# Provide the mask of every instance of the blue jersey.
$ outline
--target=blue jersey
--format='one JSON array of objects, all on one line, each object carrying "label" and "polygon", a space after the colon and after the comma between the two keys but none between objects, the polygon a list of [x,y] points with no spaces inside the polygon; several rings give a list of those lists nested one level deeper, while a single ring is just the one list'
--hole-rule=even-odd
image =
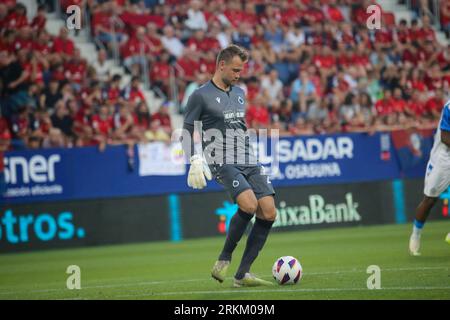
[{"label": "blue jersey", "polygon": [[430,158],[433,163],[436,164],[442,163],[441,164],[446,166],[450,164],[450,148],[441,141],[441,131],[450,131],[450,99],[444,106],[442,112],[441,117],[435,136],[433,148],[431,152]]},{"label": "blue jersey", "polygon": [[439,125],[439,129],[442,130],[446,131],[450,131],[450,99],[445,105],[442,111],[442,114],[441,119]]}]

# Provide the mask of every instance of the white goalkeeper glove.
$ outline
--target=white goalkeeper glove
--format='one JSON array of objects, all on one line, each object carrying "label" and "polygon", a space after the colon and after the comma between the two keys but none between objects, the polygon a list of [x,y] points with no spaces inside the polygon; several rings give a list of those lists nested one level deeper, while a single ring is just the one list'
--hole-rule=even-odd
[{"label": "white goalkeeper glove", "polygon": [[188,175],[188,180],[187,182],[189,186],[195,189],[201,189],[205,187],[207,183],[206,184],[206,179],[211,180],[212,176],[211,172],[206,162],[202,156],[197,154],[198,155],[193,155],[190,159],[190,164],[191,162],[190,169]]}]

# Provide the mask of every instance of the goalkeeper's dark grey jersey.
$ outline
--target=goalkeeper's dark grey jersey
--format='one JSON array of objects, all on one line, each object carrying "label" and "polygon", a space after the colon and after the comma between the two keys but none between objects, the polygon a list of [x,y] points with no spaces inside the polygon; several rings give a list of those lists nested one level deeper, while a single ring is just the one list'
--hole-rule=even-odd
[{"label": "goalkeeper's dark grey jersey", "polygon": [[[247,165],[254,165],[257,163],[255,154],[250,143],[249,134],[245,122],[246,101],[244,91],[240,88],[232,85],[229,91],[225,91],[216,86],[212,80],[206,83],[194,91],[188,100],[185,113],[184,127],[190,129],[197,121],[201,121],[202,141],[202,147],[208,163],[221,163]],[[196,127],[195,130],[201,129]]]}]

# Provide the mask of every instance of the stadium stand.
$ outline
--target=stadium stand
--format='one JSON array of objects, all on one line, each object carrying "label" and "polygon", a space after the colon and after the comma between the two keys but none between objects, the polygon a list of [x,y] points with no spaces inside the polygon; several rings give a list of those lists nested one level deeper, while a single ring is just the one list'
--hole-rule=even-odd
[{"label": "stadium stand", "polygon": [[[423,1],[408,2],[411,10],[402,5],[407,2],[363,0],[202,1],[198,0],[187,1],[167,0],[162,4],[155,0],[79,0],[41,1],[35,16],[28,19],[26,7],[18,1],[10,0],[0,3],[0,138],[3,151],[30,148],[69,147],[98,145],[100,150],[111,144],[127,144],[131,154],[135,143],[159,140],[167,141],[173,128],[179,127],[186,100],[190,93],[214,73],[216,52],[233,42],[249,49],[251,56],[239,85],[246,91],[248,98],[247,120],[250,127],[279,129],[281,135],[306,135],[341,132],[376,132],[410,127],[435,128],[443,103],[449,98],[450,70],[450,48],[427,12]],[[73,4],[82,6],[82,30],[87,34],[88,46],[76,45],[84,35],[79,30],[71,31],[54,20],[64,21],[67,7]],[[365,8],[375,4],[381,11],[382,29],[370,30],[366,23],[369,16]],[[441,1],[440,19],[443,30],[448,30],[448,1]],[[400,6],[404,11],[388,11]],[[88,45],[97,49],[89,51]]]}]

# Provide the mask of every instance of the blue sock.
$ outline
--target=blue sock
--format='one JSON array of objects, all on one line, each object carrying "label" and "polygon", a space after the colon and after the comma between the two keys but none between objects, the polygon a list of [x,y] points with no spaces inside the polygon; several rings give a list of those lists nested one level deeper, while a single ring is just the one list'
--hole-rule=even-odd
[{"label": "blue sock", "polygon": [[415,219],[413,223],[413,234],[417,235],[415,236],[420,236],[421,233],[424,226],[425,222],[421,222]]},{"label": "blue sock", "polygon": [[415,219],[413,223],[414,223],[414,226],[418,229],[422,229],[424,226],[425,222],[421,222]]}]

